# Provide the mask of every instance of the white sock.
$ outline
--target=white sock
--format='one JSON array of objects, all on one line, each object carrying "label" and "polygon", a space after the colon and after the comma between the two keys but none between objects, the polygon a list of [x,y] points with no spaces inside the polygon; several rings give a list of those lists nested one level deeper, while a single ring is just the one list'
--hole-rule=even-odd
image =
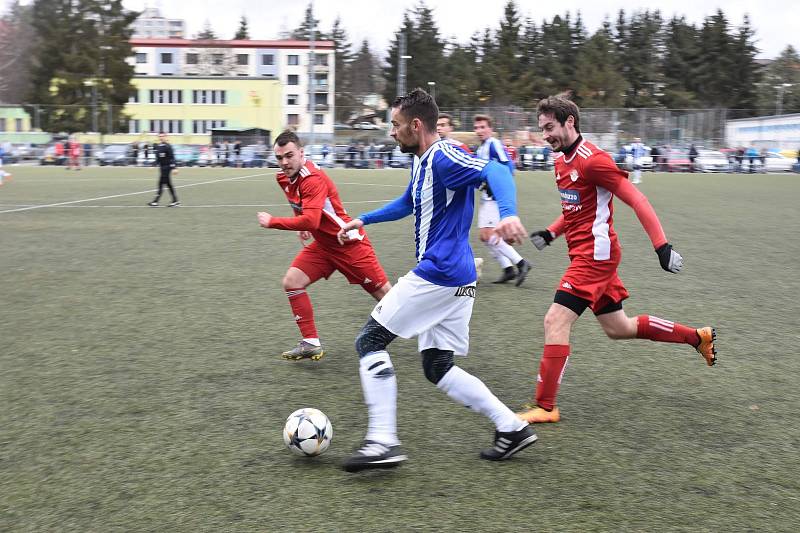
[{"label": "white sock", "polygon": [[490,418],[498,430],[504,432],[517,431],[526,425],[504,404],[495,396],[481,380],[454,365],[437,384],[437,388],[443,391],[451,398],[474,411]]},{"label": "white sock", "polygon": [[634,181],[638,182],[641,181],[641,170],[635,170],[634,173]]},{"label": "white sock", "polygon": [[522,260],[522,256],[518,253],[514,247],[506,242],[504,240],[500,239],[497,247],[502,254],[510,260],[513,265],[517,264]]},{"label": "white sock", "polygon": [[318,347],[321,346],[321,342],[320,342],[319,338],[303,338],[302,340],[307,343],[311,344]]},{"label": "white sock", "polygon": [[396,420],[397,380],[389,355],[386,351],[379,351],[370,353],[360,359],[360,374],[363,393],[369,416],[368,428],[366,439],[375,441],[388,445],[395,445],[400,443],[397,435]]},{"label": "white sock", "polygon": [[489,250],[491,254],[498,262],[504,269],[508,267],[512,266],[511,260],[505,256],[499,248],[497,243],[492,243],[491,240],[483,243]]}]

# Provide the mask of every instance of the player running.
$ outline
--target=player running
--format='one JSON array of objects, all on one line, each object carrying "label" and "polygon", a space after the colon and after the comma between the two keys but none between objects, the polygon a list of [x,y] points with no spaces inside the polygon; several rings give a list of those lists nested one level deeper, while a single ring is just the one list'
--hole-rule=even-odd
[{"label": "player running", "polygon": [[396,424],[397,382],[393,365],[386,348],[398,336],[405,338],[417,337],[425,377],[452,399],[491,419],[496,427],[494,446],[480,454],[486,460],[504,460],[536,441],[537,437],[532,427],[522,422],[477,378],[454,365],[454,355],[466,355],[469,343],[468,330],[475,294],[476,273],[469,241],[469,230],[473,215],[474,189],[482,181],[489,181],[495,194],[506,236],[516,240],[525,237],[525,232],[516,214],[515,186],[512,177],[502,165],[473,158],[439,137],[436,131],[438,108],[431,95],[419,88],[393,102],[391,110],[392,134],[403,152],[415,154],[409,186],[403,195],[385,206],[362,215],[348,223],[339,231],[340,240],[347,242],[348,232],[368,224],[397,220],[413,214],[417,266],[399,280],[372,312],[371,316],[356,338],[362,387],[369,414],[368,430],[363,445],[344,464],[345,470],[353,472],[365,469],[394,467],[407,459],[400,447]]},{"label": "player running", "polygon": [[[501,284],[516,279],[515,285],[519,287],[525,280],[531,266],[511,245],[499,238],[495,231],[495,227],[499,221],[499,215],[497,203],[488,184],[482,184],[478,215],[479,237],[504,270],[499,279],[493,282]],[[475,115],[474,120],[474,131],[482,143],[477,149],[476,156],[481,159],[496,161],[506,166],[513,176],[515,169],[514,164],[509,158],[500,140],[493,136],[492,121],[488,115]],[[517,267],[516,272],[513,265]]]},{"label": "player running", "polygon": [[544,319],[545,344],[538,375],[534,403],[527,411],[517,414],[529,423],[558,422],[560,415],[555,398],[570,354],[570,331],[573,324],[587,307],[591,309],[606,334],[613,340],[638,338],[661,342],[684,343],[694,346],[710,367],[716,363],[715,332],[710,326],[697,329],[650,315],[628,317],[622,309],[622,303],[629,295],[617,273],[622,252],[613,225],[613,201],[614,194],[633,209],[655,248],[661,267],[668,272],[678,273],[684,264],[682,258],[668,242],[658,218],[646,197],[627,180],[627,172],[619,170],[608,154],[582,138],[579,126],[579,109],[572,101],[559,97],[548,97],[538,104],[537,113],[544,140],[563,155],[555,160],[556,181],[561,197],[562,213],[547,229],[531,233],[531,241],[540,251],[561,233],[565,235],[571,262],[559,284],[552,304]]},{"label": "player running", "polygon": [[[349,232],[350,240],[344,244],[340,243],[337,236],[339,229],[351,220],[343,206],[333,181],[310,160],[306,159],[301,141],[293,131],[285,131],[276,138],[274,152],[281,169],[276,176],[277,183],[284,192],[295,214],[293,217],[275,217],[263,211],[257,214],[260,225],[265,228],[296,231],[304,247],[292,262],[283,279],[283,286],[302,338],[294,348],[283,353],[282,357],[288,360],[321,359],[324,353],[315,324],[312,303],[305,289],[321,278],[327,279],[335,270],[341,272],[351,284],[359,285],[377,300],[381,300],[391,287],[365,232],[357,230]],[[314,242],[304,245],[313,236]]]}]

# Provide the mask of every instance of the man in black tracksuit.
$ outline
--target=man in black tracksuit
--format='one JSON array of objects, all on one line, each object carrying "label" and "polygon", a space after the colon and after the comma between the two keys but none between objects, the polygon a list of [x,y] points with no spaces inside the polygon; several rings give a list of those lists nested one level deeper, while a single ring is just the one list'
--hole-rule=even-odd
[{"label": "man in black tracksuit", "polygon": [[152,202],[147,205],[154,207],[157,206],[165,184],[171,193],[172,201],[168,207],[176,207],[180,205],[178,199],[171,181],[171,172],[177,173],[175,156],[172,148],[168,143],[165,133],[159,135],[159,143],[154,146],[154,152],[156,159],[156,164],[160,169],[160,174],[157,194]]}]

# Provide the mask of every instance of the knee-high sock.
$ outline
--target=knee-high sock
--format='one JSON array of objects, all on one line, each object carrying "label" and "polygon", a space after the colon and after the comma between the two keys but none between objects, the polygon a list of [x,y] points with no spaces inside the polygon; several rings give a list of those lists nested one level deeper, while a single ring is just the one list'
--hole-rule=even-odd
[{"label": "knee-high sock", "polygon": [[485,241],[484,244],[489,250],[491,254],[498,262],[503,269],[507,268],[512,266],[512,262],[500,249],[497,242]]},{"label": "knee-high sock", "polygon": [[304,288],[288,288],[286,292],[294,317],[303,338],[310,339],[318,338],[318,335],[314,319],[313,309],[310,298]]},{"label": "knee-high sock", "polygon": [[388,352],[384,351],[370,352],[360,359],[360,375],[365,402],[368,409],[369,419],[366,439],[376,441],[388,445],[399,444],[396,426],[396,414],[397,382],[395,372]]},{"label": "knee-high sock", "polygon": [[506,242],[502,239],[499,240],[497,247],[502,254],[506,257],[515,265],[519,263],[522,259],[522,256],[518,253],[514,247]]},{"label": "knee-high sock", "polygon": [[684,343],[696,346],[699,342],[699,338],[695,329],[686,326],[681,324],[650,315],[639,315],[637,318],[637,338],[646,339],[659,342]]},{"label": "knee-high sock", "polygon": [[566,367],[570,352],[570,345],[553,345],[545,344],[543,354],[540,364],[535,396],[536,404],[545,409],[550,410],[555,406],[558,389]]},{"label": "knee-high sock", "polygon": [[495,396],[481,380],[454,365],[441,379],[437,384],[437,388],[445,392],[449,397],[472,410],[490,418],[495,425],[498,431],[506,432],[519,430],[525,424],[504,404]]}]

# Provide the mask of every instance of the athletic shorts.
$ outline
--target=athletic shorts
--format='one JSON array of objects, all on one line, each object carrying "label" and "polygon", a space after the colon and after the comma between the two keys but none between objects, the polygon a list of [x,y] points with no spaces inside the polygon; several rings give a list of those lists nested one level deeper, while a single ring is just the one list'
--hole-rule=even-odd
[{"label": "athletic shorts", "polygon": [[557,290],[564,291],[588,301],[593,312],[599,311],[610,304],[617,304],[628,298],[629,294],[617,274],[617,268],[619,264],[619,259],[615,260],[598,261],[591,258],[577,256],[572,259],[570,264],[560,281]]},{"label": "athletic shorts", "polygon": [[475,284],[461,287],[452,287],[436,285],[425,280],[414,273],[410,272],[401,278],[375,307],[371,314],[374,319],[395,335],[404,338],[418,337],[419,352],[432,348],[452,351],[457,355],[466,355],[469,347],[469,326],[475,295]]},{"label": "athletic shorts", "polygon": [[495,228],[500,219],[499,210],[496,200],[486,200],[482,198],[479,205],[478,212],[478,228]]},{"label": "athletic shorts", "polygon": [[339,271],[344,275],[350,284],[361,285],[364,290],[370,293],[374,292],[384,285],[388,280],[386,275],[370,243],[362,241],[344,246],[339,249],[326,248],[315,241],[303,248],[293,261],[291,266],[300,269],[309,277],[312,283],[322,278],[328,279],[334,271]]}]

